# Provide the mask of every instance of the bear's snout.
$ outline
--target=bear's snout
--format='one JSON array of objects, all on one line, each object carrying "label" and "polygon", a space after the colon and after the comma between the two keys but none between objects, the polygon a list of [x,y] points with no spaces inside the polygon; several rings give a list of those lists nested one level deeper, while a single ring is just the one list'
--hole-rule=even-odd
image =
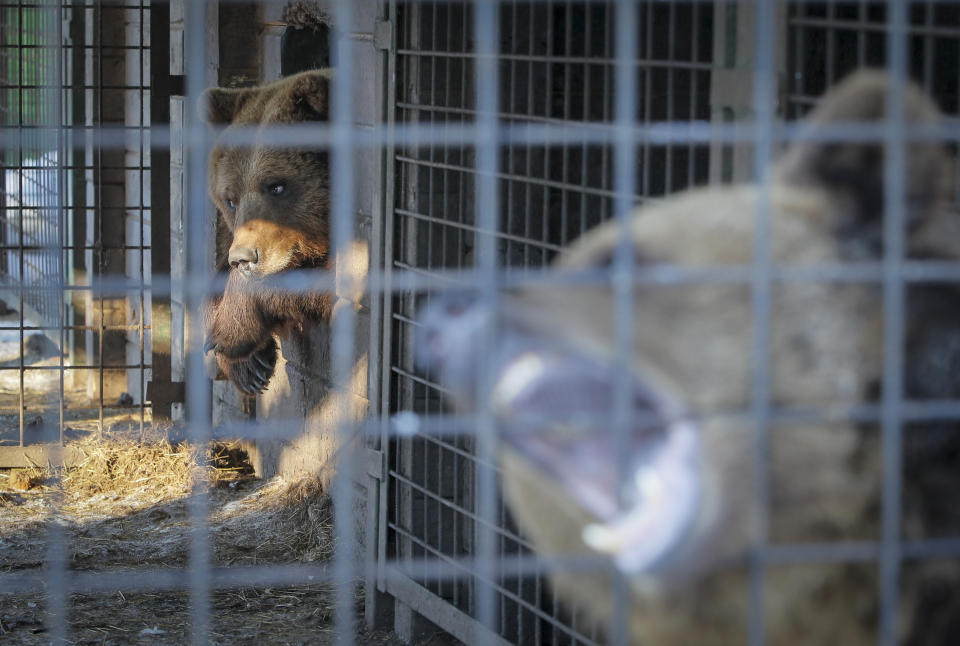
[{"label": "bear's snout", "polygon": [[259,250],[254,248],[244,247],[231,247],[228,257],[229,265],[245,274],[251,273],[259,261]]},{"label": "bear's snout", "polygon": [[297,268],[317,266],[326,259],[327,251],[326,240],[316,241],[303,231],[289,224],[273,222],[264,218],[249,220],[235,230],[227,256],[229,264],[240,276],[251,279],[260,278]]}]

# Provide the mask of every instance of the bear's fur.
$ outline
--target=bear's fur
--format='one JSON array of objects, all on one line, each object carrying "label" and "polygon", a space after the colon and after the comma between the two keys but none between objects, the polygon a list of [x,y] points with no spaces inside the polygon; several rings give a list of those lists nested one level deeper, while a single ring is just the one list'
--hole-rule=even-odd
[{"label": "bear's fur", "polygon": [[329,90],[333,70],[316,70],[305,72],[258,87],[236,89],[212,88],[204,96],[207,120],[213,124],[227,124],[227,131],[239,126],[266,128],[253,146],[216,145],[211,155],[208,176],[209,193],[217,208],[222,224],[217,246],[217,270],[229,272],[223,295],[211,301],[205,311],[206,334],[205,351],[214,351],[219,368],[241,392],[251,396],[265,389],[275,368],[278,350],[274,336],[279,330],[328,316],[330,299],[327,293],[283,293],[263,283],[271,275],[294,269],[328,268],[330,188],[328,155],[326,151],[270,147],[270,125],[329,120]]},{"label": "bear's fur", "polygon": [[[702,279],[713,267],[752,267],[758,210],[769,222],[769,258],[775,268],[829,267],[851,259],[879,262],[884,252],[884,145],[869,141],[834,142],[811,138],[787,151],[764,189],[749,185],[697,188],[639,208],[628,221],[603,224],[573,244],[557,265],[570,282],[552,282],[498,297],[496,313],[486,303],[434,302],[421,318],[417,353],[462,410],[482,409],[496,418],[503,496],[517,525],[539,554],[560,559],[611,558],[627,579],[620,590],[607,569],[558,568],[551,577],[556,596],[606,627],[622,611],[629,643],[720,645],[746,643],[751,607],[759,609],[766,644],[875,644],[880,606],[877,562],[844,557],[842,542],[878,541],[885,491],[881,428],[851,413],[875,403],[886,376],[884,352],[903,343],[903,396],[909,401],[941,402],[960,396],[960,301],[955,284],[935,282],[904,285],[904,335],[886,339],[883,287],[870,281],[772,280],[764,354],[771,419],[762,421],[763,446],[758,457],[753,403],[756,305],[751,283]],[[956,421],[935,419],[903,424],[903,470],[900,536],[923,539],[957,536],[960,529],[955,493],[960,486]],[[953,163],[941,141],[915,140],[904,145],[905,257],[951,263],[960,260],[960,223],[951,202]],[[897,616],[903,644],[945,644],[957,641],[956,596],[960,571],[950,559],[927,556],[903,563]],[[815,136],[831,125],[884,119],[887,75],[863,70],[829,92],[806,122]],[[637,282],[629,307],[631,327],[624,352],[619,293],[593,275],[609,265],[625,240],[645,268],[669,268],[677,281]],[[908,83],[900,91],[908,124],[939,124],[940,111],[921,89]],[[628,366],[629,422],[617,438],[611,422],[621,365]],[[764,585],[762,602],[752,607],[747,561],[758,553]],[[477,368],[486,361],[491,379],[489,400],[475,405]],[[803,546],[793,557],[767,559],[769,544]],[[491,329],[498,333],[497,344],[463,343]],[[818,557],[810,545],[837,549]],[[765,482],[767,497],[756,495]]]}]

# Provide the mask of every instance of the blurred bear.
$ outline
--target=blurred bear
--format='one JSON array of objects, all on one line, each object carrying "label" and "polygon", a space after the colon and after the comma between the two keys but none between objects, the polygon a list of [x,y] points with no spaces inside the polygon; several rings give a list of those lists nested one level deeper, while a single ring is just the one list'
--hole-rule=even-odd
[{"label": "blurred bear", "polygon": [[[878,141],[831,141],[823,127],[884,119],[889,80],[882,72],[860,71],[830,91],[806,120],[811,138],[790,148],[775,167],[769,184],[694,189],[637,210],[626,228],[611,222],[586,234],[556,263],[557,281],[501,296],[497,314],[477,301],[446,299],[423,312],[418,354],[461,409],[490,408],[498,422],[503,492],[510,511],[540,553],[557,557],[601,556],[595,572],[556,570],[550,580],[562,599],[601,622],[611,622],[615,607],[609,562],[629,580],[628,632],[632,643],[709,646],[747,643],[750,595],[748,558],[763,556],[764,585],[761,611],[766,644],[876,644],[879,622],[877,547],[848,560],[841,544],[879,545],[882,496],[882,438],[876,416],[884,383],[884,352],[899,345],[905,350],[904,397],[909,400],[956,399],[960,393],[960,291],[949,282],[905,284],[905,338],[885,338],[883,285],[877,278],[860,281],[818,278],[815,271],[847,262],[866,262],[878,270],[885,250],[885,147]],[[960,511],[954,501],[960,485],[956,420],[939,424],[905,424],[901,534],[905,539],[960,537]],[[904,142],[905,255],[911,260],[960,260],[960,223],[950,203],[953,165],[943,145],[928,138]],[[899,637],[911,644],[948,644],[956,637],[960,574],[954,561],[905,562],[900,579]],[[758,391],[769,393],[770,420],[759,437],[755,425],[755,307],[752,281],[757,216],[769,217],[771,262],[808,276],[771,278],[767,378]],[[669,268],[668,279],[635,282],[627,352],[618,347],[615,298],[609,274],[621,242],[629,245],[639,271]],[[937,124],[941,113],[921,89],[906,83],[902,101],[908,124]],[[484,400],[478,400],[482,362],[491,362],[492,383]],[[716,275],[716,268],[747,270],[731,280]],[[464,341],[495,333],[496,347]],[[625,423],[615,415],[617,401],[627,403],[630,414]],[[791,556],[788,545],[821,545],[823,552],[802,547]]]}]

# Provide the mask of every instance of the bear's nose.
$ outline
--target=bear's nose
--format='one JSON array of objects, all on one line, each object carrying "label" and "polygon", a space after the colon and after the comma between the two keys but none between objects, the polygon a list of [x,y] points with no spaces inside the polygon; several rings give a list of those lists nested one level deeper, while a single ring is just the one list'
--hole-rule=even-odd
[{"label": "bear's nose", "polygon": [[258,250],[245,247],[236,247],[230,249],[228,257],[229,264],[233,267],[245,273],[250,272],[253,266],[257,264],[259,257]]}]

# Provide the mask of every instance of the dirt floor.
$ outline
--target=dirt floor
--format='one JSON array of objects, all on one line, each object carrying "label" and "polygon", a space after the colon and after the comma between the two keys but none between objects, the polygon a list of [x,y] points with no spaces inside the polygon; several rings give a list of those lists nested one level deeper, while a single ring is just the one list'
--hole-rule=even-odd
[{"label": "dirt floor", "polygon": [[[333,546],[332,513],[330,497],[308,480],[291,482],[278,479],[263,481],[252,477],[238,448],[222,444],[202,453],[183,444],[171,445],[164,434],[140,439],[139,422],[121,419],[110,424],[107,431],[78,440],[86,457],[80,466],[66,470],[33,469],[0,471],[0,572],[38,571],[43,566],[48,523],[59,521],[68,538],[71,570],[84,571],[124,568],[182,568],[188,561],[189,544],[188,498],[195,484],[210,492],[210,526],[215,566],[316,563],[332,558]],[[212,596],[210,641],[216,644],[326,644],[334,642],[332,590],[329,586],[217,589]],[[187,591],[127,594],[118,591],[111,594],[74,594],[69,601],[70,644],[182,644],[190,642],[190,600]],[[0,591],[0,644],[46,644],[44,595],[16,595]],[[390,632],[360,633],[355,638],[360,646],[401,644]],[[358,624],[362,613],[362,589],[357,585]]]}]

